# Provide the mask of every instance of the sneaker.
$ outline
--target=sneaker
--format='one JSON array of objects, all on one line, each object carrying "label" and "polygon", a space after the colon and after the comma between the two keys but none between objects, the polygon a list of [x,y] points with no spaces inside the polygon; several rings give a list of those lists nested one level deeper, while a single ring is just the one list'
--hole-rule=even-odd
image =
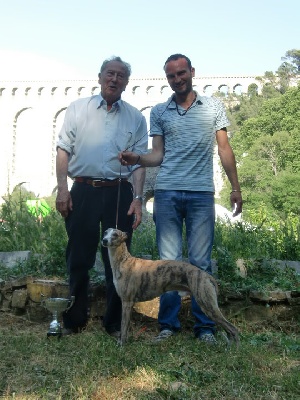
[{"label": "sneaker", "polygon": [[171,330],[167,329],[163,329],[154,339],[153,342],[156,343],[163,341],[169,338],[174,335],[174,332]]},{"label": "sneaker", "polygon": [[203,333],[198,336],[198,339],[202,342],[204,342],[208,344],[209,345],[217,345],[217,341],[215,337],[212,333]]}]

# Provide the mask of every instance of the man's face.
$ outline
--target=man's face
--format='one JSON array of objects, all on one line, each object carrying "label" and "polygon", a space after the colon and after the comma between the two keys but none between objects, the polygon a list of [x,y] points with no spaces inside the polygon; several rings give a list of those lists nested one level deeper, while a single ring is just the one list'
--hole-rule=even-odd
[{"label": "man's face", "polygon": [[175,93],[179,95],[183,95],[187,94],[193,90],[192,79],[194,76],[195,72],[194,68],[190,69],[188,66],[186,59],[182,58],[177,59],[179,60],[170,61],[165,65],[165,69],[166,77],[171,88]]},{"label": "man's face", "polygon": [[105,68],[99,75],[99,83],[101,86],[101,92],[102,96],[110,105],[116,101],[120,98],[122,93],[125,89],[128,83],[128,78],[126,69],[122,63],[118,61],[112,61],[107,64]]}]

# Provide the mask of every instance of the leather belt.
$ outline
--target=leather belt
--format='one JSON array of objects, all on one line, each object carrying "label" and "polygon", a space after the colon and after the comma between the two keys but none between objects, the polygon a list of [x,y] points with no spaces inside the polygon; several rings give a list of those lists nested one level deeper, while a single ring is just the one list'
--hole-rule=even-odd
[{"label": "leather belt", "polygon": [[86,178],[82,177],[75,177],[72,179],[76,182],[88,184],[94,187],[107,187],[114,186],[118,185],[120,181],[123,182],[127,182],[129,181],[125,178],[120,178],[122,179],[117,178],[113,180],[103,179]]}]

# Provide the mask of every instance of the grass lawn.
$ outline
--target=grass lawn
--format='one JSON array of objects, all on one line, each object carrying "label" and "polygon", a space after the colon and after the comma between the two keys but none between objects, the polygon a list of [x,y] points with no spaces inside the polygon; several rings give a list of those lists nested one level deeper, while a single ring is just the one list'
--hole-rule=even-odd
[{"label": "grass lawn", "polygon": [[115,340],[105,334],[98,320],[91,321],[84,333],[61,338],[45,338],[50,323],[34,323],[19,317],[2,313],[0,317],[0,399],[52,400],[126,400],[161,400],[165,399],[176,400],[226,399],[259,400],[300,399],[300,325],[298,321],[262,320],[247,320],[240,315],[234,319],[229,319],[239,328],[241,335],[241,345],[239,349],[227,347],[221,333],[216,334],[220,344],[214,347],[210,347],[196,340],[192,334],[192,321],[183,321],[183,331],[166,342],[154,345],[150,341],[157,332],[157,321],[140,315],[132,320],[130,341],[122,348],[117,346]]}]

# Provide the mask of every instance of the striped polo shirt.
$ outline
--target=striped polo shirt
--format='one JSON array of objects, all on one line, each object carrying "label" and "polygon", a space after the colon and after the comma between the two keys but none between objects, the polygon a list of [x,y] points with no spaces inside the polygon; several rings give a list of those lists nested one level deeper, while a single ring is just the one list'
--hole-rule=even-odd
[{"label": "striped polo shirt", "polygon": [[150,116],[151,136],[161,135],[164,139],[164,157],[156,179],[155,189],[166,190],[203,191],[214,192],[213,169],[213,159],[216,131],[229,125],[224,106],[219,99],[212,97],[200,96],[197,92],[197,97],[195,102],[185,115],[178,115],[184,113],[185,110],[178,105],[179,114],[176,108],[176,104],[172,96],[164,103],[158,104],[152,108]]}]

